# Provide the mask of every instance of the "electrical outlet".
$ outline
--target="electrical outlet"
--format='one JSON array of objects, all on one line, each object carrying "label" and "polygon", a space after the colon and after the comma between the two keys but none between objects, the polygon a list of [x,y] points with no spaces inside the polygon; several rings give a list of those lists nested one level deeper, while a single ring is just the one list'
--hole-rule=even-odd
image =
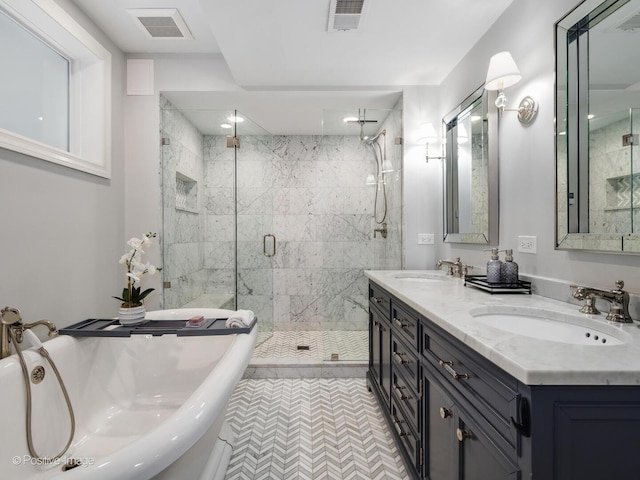
[{"label": "electrical outlet", "polygon": [[419,234],[418,237],[418,244],[421,245],[433,245],[435,242],[435,235],[433,234]]},{"label": "electrical outlet", "polygon": [[518,252],[534,254],[537,253],[537,236],[518,236]]}]

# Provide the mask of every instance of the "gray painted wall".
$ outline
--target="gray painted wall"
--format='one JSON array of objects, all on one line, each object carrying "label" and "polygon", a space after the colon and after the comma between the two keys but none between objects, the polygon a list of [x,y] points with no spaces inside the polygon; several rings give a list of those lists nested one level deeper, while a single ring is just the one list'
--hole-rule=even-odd
[{"label": "gray painted wall", "polygon": [[[554,137],[554,24],[578,3],[574,0],[561,0],[542,3],[534,0],[516,0],[444,81],[441,87],[440,116],[449,111],[483,82],[491,55],[503,50],[510,50],[524,77],[521,82],[505,91],[509,99],[511,108],[516,108],[522,96],[531,95],[539,101],[539,113],[533,124],[526,126],[520,124],[513,113],[505,113],[500,125],[499,151],[500,155],[500,247],[517,249],[517,235],[537,235],[537,255],[514,252],[514,260],[519,263],[521,273],[612,289],[615,279],[623,279],[629,292],[640,293],[640,256],[558,251],[554,250],[555,175]],[[440,253],[445,258],[461,257],[464,262],[485,267],[489,255],[478,247],[445,244],[441,246]],[[569,289],[561,285],[558,296],[568,299]],[[640,312],[632,312],[632,316],[639,318]]]},{"label": "gray painted wall", "polygon": [[124,282],[124,271],[118,260],[125,250],[123,210],[125,194],[124,181],[123,117],[124,55],[68,0],[58,0],[59,4],[112,53],[112,178],[108,180],[16,153],[0,149],[0,309],[6,305],[19,308],[27,322],[48,318],[60,327],[94,316],[115,316],[119,305],[111,296],[120,293]]}]

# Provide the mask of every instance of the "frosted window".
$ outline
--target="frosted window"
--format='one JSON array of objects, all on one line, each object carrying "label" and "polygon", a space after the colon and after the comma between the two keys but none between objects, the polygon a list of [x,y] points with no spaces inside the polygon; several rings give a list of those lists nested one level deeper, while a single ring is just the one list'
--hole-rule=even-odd
[{"label": "frosted window", "polygon": [[69,61],[5,14],[0,11],[0,63],[3,72],[0,76],[0,128],[7,130],[65,151],[69,151]]}]

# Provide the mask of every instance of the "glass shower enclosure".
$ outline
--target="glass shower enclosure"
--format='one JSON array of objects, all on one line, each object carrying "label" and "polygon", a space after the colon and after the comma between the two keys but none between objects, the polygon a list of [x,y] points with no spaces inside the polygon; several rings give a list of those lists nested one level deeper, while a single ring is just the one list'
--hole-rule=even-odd
[{"label": "glass shower enclosure", "polygon": [[[325,111],[323,135],[272,135],[239,111],[178,110],[166,99],[162,105],[162,146],[164,291],[164,308],[203,307],[253,310],[258,317],[259,337],[253,359],[294,358],[312,361],[367,361],[368,285],[364,269],[401,269],[401,171],[402,167],[401,110],[367,111],[368,126],[372,130],[363,132],[359,123],[344,123],[345,111]],[[364,132],[378,138],[376,143],[362,141]],[[326,128],[333,116],[339,123],[335,131]],[[391,170],[382,172],[382,164],[391,164]]]},{"label": "glass shower enclosure", "polygon": [[162,97],[161,112],[162,201],[163,227],[163,291],[164,309],[199,307],[254,310],[259,319],[259,342],[269,336],[273,323],[273,285],[272,272],[273,254],[277,247],[271,232],[272,217],[267,210],[270,200],[265,198],[266,188],[261,166],[271,150],[272,135],[239,111],[191,110],[178,109]]}]

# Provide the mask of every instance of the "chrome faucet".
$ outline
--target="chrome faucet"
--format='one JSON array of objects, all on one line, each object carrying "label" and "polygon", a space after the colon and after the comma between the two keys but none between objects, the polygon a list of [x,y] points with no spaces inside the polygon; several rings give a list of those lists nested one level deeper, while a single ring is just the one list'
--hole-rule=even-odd
[{"label": "chrome faucet", "polygon": [[622,280],[615,281],[615,288],[609,291],[576,285],[571,285],[573,299],[584,300],[585,304],[581,307],[579,311],[586,314],[599,314],[600,312],[596,307],[596,298],[600,298],[606,300],[610,305],[609,312],[606,317],[606,320],[623,323],[632,323],[632,319],[629,313],[629,293],[623,290],[624,284]]},{"label": "chrome faucet", "polygon": [[436,268],[439,268],[446,264],[447,268],[447,275],[451,275],[455,277],[461,278],[467,275],[469,269],[473,269],[474,267],[470,265],[466,265],[462,263],[460,257],[456,257],[456,261],[439,260],[436,264]]},{"label": "chrome faucet", "polygon": [[0,341],[1,347],[0,358],[4,358],[11,355],[11,350],[10,339],[14,338],[17,343],[21,343],[23,339],[23,332],[27,329],[31,329],[40,325],[45,325],[49,329],[48,336],[51,338],[58,335],[58,330],[54,323],[48,320],[41,320],[31,323],[23,323],[20,311],[16,308],[5,307],[0,312],[0,322],[1,326]]}]

